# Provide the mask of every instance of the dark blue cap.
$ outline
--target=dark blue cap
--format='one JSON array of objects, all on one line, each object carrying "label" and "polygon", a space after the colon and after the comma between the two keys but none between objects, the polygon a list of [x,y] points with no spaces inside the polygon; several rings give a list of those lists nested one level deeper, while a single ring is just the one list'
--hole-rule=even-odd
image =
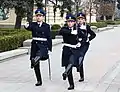
[{"label": "dark blue cap", "polygon": [[76,18],[71,14],[67,14],[66,16],[66,20],[69,21],[76,21]]},{"label": "dark blue cap", "polygon": [[40,9],[38,9],[35,11],[35,15],[39,15],[37,14],[45,16],[46,12],[45,14],[44,10]]},{"label": "dark blue cap", "polygon": [[85,18],[86,20],[86,15],[85,14],[81,12],[82,13],[78,13],[77,16],[77,18]]}]

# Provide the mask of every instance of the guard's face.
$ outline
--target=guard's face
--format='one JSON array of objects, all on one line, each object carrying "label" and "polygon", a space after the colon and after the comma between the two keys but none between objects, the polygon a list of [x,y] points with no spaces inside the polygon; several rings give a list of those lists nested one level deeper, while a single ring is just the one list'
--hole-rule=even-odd
[{"label": "guard's face", "polygon": [[86,22],[85,18],[81,17],[79,18],[77,19],[79,20],[77,20],[79,24],[84,24]]},{"label": "guard's face", "polygon": [[67,21],[68,28],[69,27],[73,27],[76,22],[74,21]]},{"label": "guard's face", "polygon": [[39,22],[40,22],[44,20],[44,16],[39,14],[37,14],[36,17],[36,21]]}]

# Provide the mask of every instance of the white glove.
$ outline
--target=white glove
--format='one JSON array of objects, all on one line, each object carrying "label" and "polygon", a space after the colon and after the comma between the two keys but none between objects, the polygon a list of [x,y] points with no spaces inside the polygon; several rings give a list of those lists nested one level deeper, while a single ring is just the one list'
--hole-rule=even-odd
[{"label": "white glove", "polygon": [[90,41],[88,37],[86,42],[89,42]]},{"label": "white glove", "polygon": [[80,41],[79,43],[77,43],[76,47],[80,47],[81,45]]},{"label": "white glove", "polygon": [[27,28],[29,27],[29,23],[27,23],[24,25],[26,29]]},{"label": "white glove", "polygon": [[82,29],[86,30],[86,25],[82,25],[81,24],[80,29]]},{"label": "white glove", "polygon": [[73,30],[72,29],[71,34],[77,35],[77,30]]}]

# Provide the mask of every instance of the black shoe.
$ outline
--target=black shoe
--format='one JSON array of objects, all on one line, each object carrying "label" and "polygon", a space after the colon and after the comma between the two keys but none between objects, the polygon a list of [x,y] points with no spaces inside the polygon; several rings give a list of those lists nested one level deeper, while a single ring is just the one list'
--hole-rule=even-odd
[{"label": "black shoe", "polygon": [[73,90],[74,89],[74,85],[70,85],[70,87],[68,87],[68,90]]},{"label": "black shoe", "polygon": [[82,78],[78,81],[80,82],[84,81],[84,78]]},{"label": "black shoe", "polygon": [[39,81],[34,85],[37,86],[41,86],[43,84],[41,83],[43,82]]},{"label": "black shoe", "polygon": [[67,76],[67,73],[63,73],[62,76],[63,76],[63,80],[66,80]]}]

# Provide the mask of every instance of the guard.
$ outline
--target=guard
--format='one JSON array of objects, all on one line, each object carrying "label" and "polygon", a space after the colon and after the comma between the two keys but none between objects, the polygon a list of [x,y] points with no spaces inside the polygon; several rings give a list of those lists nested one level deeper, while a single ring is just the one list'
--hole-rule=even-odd
[{"label": "guard", "polygon": [[47,60],[49,57],[48,51],[52,51],[52,41],[50,33],[50,25],[44,22],[43,22],[45,14],[45,13],[42,9],[38,9],[35,11],[36,21],[36,22],[27,23],[25,26],[25,29],[32,31],[32,36],[31,49],[31,53],[30,57],[31,63],[31,68],[34,68],[35,74],[37,79],[37,83],[34,85],[39,86],[43,85],[42,84],[42,80],[41,76],[40,69],[39,61],[42,60],[40,61],[44,60]]},{"label": "guard", "polygon": [[79,13],[77,14],[78,28],[80,28],[81,32],[85,35],[84,38],[81,39],[79,35],[79,40],[81,44],[79,51],[80,55],[79,60],[80,64],[79,62],[79,68],[78,66],[77,70],[80,74],[80,78],[79,82],[85,81],[84,80],[84,75],[83,62],[85,55],[88,50],[90,43],[90,41],[96,37],[96,34],[92,31],[90,27],[86,22],[86,15],[83,13]]},{"label": "guard", "polygon": [[[68,14],[66,17],[67,22],[67,26],[62,27],[59,33],[63,36],[63,44],[62,59],[62,67],[65,67],[65,72],[61,75],[63,76],[63,80],[67,80],[66,79],[68,76],[68,80],[70,87],[69,85],[68,90],[70,90],[74,89],[74,84],[72,72],[72,68],[77,65],[79,64],[76,63],[77,59],[77,58],[79,54],[78,51],[79,53],[78,47],[79,49],[80,45],[78,38],[78,32],[80,36],[80,34],[76,28],[76,19],[72,14]],[[81,34],[82,36],[82,33]]]}]

